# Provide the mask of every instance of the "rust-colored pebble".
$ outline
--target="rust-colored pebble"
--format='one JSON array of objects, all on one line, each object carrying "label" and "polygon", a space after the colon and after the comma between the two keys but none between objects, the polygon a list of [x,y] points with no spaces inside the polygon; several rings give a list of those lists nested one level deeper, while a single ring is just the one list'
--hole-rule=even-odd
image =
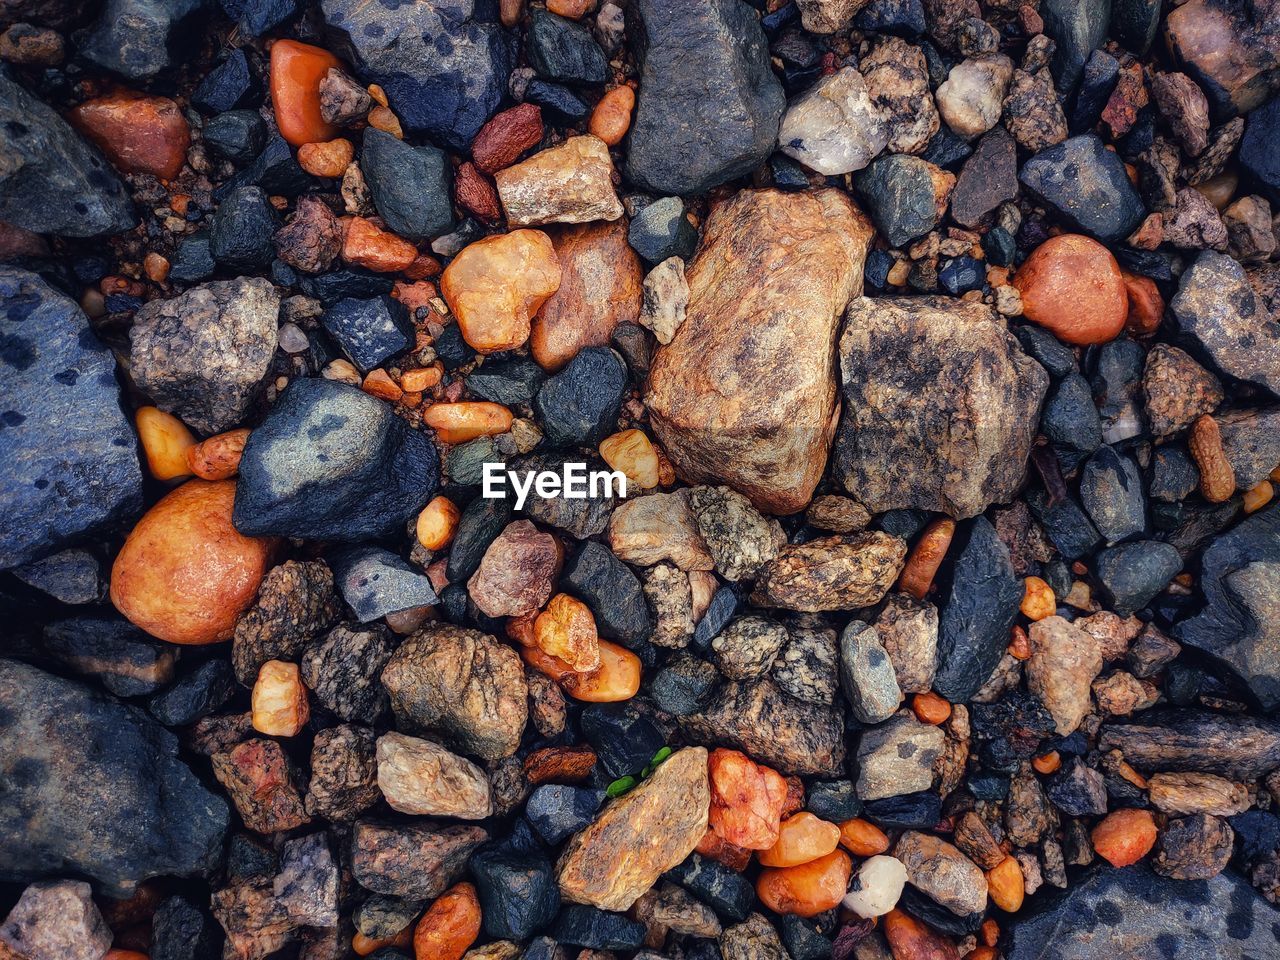
[{"label": "rust-colored pebble", "polygon": [[949,547],[955,531],[955,521],[950,518],[940,518],[929,524],[912,550],[899,578],[898,589],[920,600],[924,600]]},{"label": "rust-colored pebble", "polygon": [[335,56],[322,48],[282,38],[272,45],[270,55],[270,92],[278,128],[284,139],[296,148],[304,144],[331,140],[338,132],[337,128],[323,120],[320,110],[319,84],[330,68],[342,68]]},{"label": "rust-colored pebble", "polygon": [[1110,812],[1093,830],[1091,836],[1095,852],[1114,867],[1124,867],[1137,862],[1151,850],[1157,838],[1157,830],[1153,816],[1150,811],[1137,809],[1121,809]]},{"label": "rust-colored pebble", "polygon": [[920,722],[936,726],[945,722],[951,715],[952,707],[949,701],[932,691],[914,695],[912,702],[912,710]]},{"label": "rust-colored pebble", "polygon": [[844,898],[852,870],[852,860],[843,850],[836,850],[828,854],[798,866],[778,868],[768,867],[761,871],[756,883],[757,893],[763,904],[775,913],[811,917],[834,908]]},{"label": "rust-colored pebble", "polygon": [[470,882],[462,882],[449,889],[435,901],[418,922],[413,935],[414,960],[460,960],[479,936],[481,925],[481,909],[475,888]]},{"label": "rust-colored pebble", "polygon": [[629,130],[636,97],[631,87],[623,85],[608,91],[597,104],[591,115],[588,127],[589,132],[611,147],[619,145]]},{"label": "rust-colored pebble", "polygon": [[1129,298],[1118,263],[1106,247],[1091,238],[1076,234],[1063,234],[1051,238],[1036,248],[1019,269],[1012,282],[1022,297],[1023,312],[1027,319],[1047,329],[1064,342],[1075,345],[1101,344],[1115,338],[1123,328],[1129,312]]},{"label": "rust-colored pebble", "polygon": [[859,818],[854,818],[840,824],[840,844],[856,856],[867,857],[878,855],[887,852],[890,844],[888,836],[878,827],[866,820]]}]

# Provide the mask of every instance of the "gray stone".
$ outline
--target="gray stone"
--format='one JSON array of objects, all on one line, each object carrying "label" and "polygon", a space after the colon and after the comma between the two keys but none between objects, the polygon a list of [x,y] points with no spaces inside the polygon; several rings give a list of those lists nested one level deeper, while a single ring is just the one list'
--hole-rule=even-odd
[{"label": "gray stone", "polygon": [[933,765],[944,749],[946,736],[940,727],[922,723],[909,711],[904,710],[883,724],[862,732],[858,748],[859,772],[857,782],[858,797],[864,802],[910,794],[929,790],[933,782]]},{"label": "gray stone", "polygon": [[1139,540],[1103,550],[1096,557],[1095,574],[1102,586],[1105,598],[1109,601],[1111,609],[1121,616],[1127,616],[1145,607],[1164,588],[1182,568],[1182,560],[1176,548],[1168,543],[1151,540]]},{"label": "gray stone", "polygon": [[1110,445],[1102,445],[1086,463],[1082,470],[1080,483],[1081,501],[1103,539],[1112,544],[1142,534],[1146,529],[1146,502],[1140,469],[1134,460],[1117,452]]},{"label": "gray stone", "polygon": [[892,716],[904,698],[895,675],[893,664],[880,641],[876,628],[859,620],[851,620],[841,635],[840,648],[840,684],[852,712],[859,721],[872,724],[881,722]]},{"label": "gray stone", "polygon": [[211,5],[207,0],[109,0],[101,15],[80,44],[79,53],[88,60],[131,81],[146,79],[174,66],[196,34],[194,20]]},{"label": "gray stone", "polygon": [[60,663],[76,673],[96,678],[108,691],[122,697],[140,696],[154,693],[172,681],[179,647],[156,640],[125,620],[98,616],[83,616],[53,622],[44,627],[41,646]]},{"label": "gray stone", "polygon": [[427,577],[394,554],[382,548],[368,545],[346,550],[329,559],[339,591],[362,623],[367,623],[393,613],[436,604],[439,600]]},{"label": "gray stone", "polygon": [[374,724],[386,709],[388,697],[380,682],[381,671],[391,656],[394,648],[392,634],[384,625],[374,623],[360,628],[353,624],[339,624],[323,637],[308,645],[300,658],[301,676],[307,688],[324,708],[345,721]]},{"label": "gray stone", "polygon": [[1112,0],[1044,0],[1039,11],[1044,21],[1046,34],[1054,40],[1056,48],[1051,67],[1057,88],[1067,97],[1073,92],[1080,79],[1086,61],[1093,50],[1104,45],[1111,16]]},{"label": "gray stone", "polygon": [[26,584],[65,604],[74,605],[93,603],[103,598],[104,588],[99,561],[94,555],[83,549],[73,548],[64,550],[28,564],[13,569],[13,575]]},{"label": "gray stone", "polygon": [[6,373],[0,380],[0,475],[5,493],[5,522],[0,532],[0,570],[28,563],[76,540],[129,522],[142,509],[142,478],[134,432],[121,409],[114,357],[96,338],[79,306],[31,272],[9,268],[0,270],[0,364]]},{"label": "gray stone", "polygon": [[1082,134],[1040,151],[1023,164],[1019,177],[1021,183],[1078,228],[1106,243],[1113,243],[1125,239],[1136,230],[1146,215],[1146,208],[1129,179],[1122,160],[1094,134]]},{"label": "gray stone", "polygon": [[455,222],[450,197],[450,166],[444,152],[428,144],[413,146],[386,132],[369,127],[363,135],[360,164],[374,204],[379,214],[392,232],[414,241],[433,239],[454,230]]},{"label": "gray stone", "polygon": [[921,158],[904,154],[890,154],[875,160],[853,180],[878,228],[892,247],[902,247],[935,228],[946,208],[946,196],[953,181],[951,175]]},{"label": "gray stone", "polygon": [[937,667],[938,610],[932,603],[919,600],[905,593],[891,593],[876,621],[876,626],[880,640],[893,665],[899,686],[903,693],[923,693],[931,690]]},{"label": "gray stone", "polygon": [[760,567],[772,560],[785,540],[785,535],[777,521],[760,514],[746,497],[727,487],[700,486],[692,489],[689,495],[689,505],[700,533],[720,575],[731,581],[750,579]]},{"label": "gray stone", "polygon": [[754,680],[763,675],[769,668],[788,638],[788,632],[781,624],[758,616],[744,616],[733,621],[710,642],[714,659],[722,674],[733,680]]},{"label": "gray stone", "polygon": [[872,102],[864,77],[854,67],[847,67],[821,79],[791,104],[783,118],[779,132],[780,150],[815,171],[830,176],[863,170],[888,144],[889,129],[884,112]]},{"label": "gray stone", "polygon": [[100,960],[111,945],[112,933],[93,900],[91,887],[87,883],[66,880],[33,884],[26,889],[0,928],[0,946],[23,960]]},{"label": "gray stone", "polygon": [[829,706],[833,703],[838,681],[837,663],[839,656],[837,637],[833,630],[810,627],[794,626],[788,631],[790,636],[771,668],[771,677],[784,692],[797,699],[822,706]]}]

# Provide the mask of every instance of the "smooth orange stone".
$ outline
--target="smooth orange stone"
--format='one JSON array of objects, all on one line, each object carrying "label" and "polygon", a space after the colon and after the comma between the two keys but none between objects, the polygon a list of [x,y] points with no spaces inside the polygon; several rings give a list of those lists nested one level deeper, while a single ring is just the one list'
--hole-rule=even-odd
[{"label": "smooth orange stone", "polygon": [[582,602],[566,594],[561,593],[553,596],[543,611],[536,616],[533,626],[534,643],[544,652],[569,664],[576,672],[583,673],[597,669],[601,662],[596,624],[590,609]]},{"label": "smooth orange stone", "polygon": [[236,484],[230,480],[212,482],[194,479],[173,490],[143,515],[128,536],[111,570],[110,598],[117,610],[134,624],[159,639],[180,644],[206,644],[230,639],[240,614],[252,604],[268,564],[274,540],[242,536],[231,523]]},{"label": "smooth orange stone", "polygon": [[561,686],[568,695],[579,701],[599,703],[618,702],[628,700],[638,692],[642,676],[641,662],[637,656],[619,645],[599,639],[600,666],[594,670],[584,673],[571,672],[560,680]]},{"label": "smooth orange stone", "polygon": [[761,871],[756,886],[759,899],[775,913],[812,917],[831,909],[838,905],[845,895],[852,870],[852,861],[846,853],[840,850],[835,851],[800,866],[777,868],[770,867]]},{"label": "smooth orange stone", "polygon": [[1002,910],[1009,913],[1017,912],[1023,904],[1025,893],[1025,884],[1023,871],[1018,860],[1011,856],[987,872],[988,890],[992,901]]},{"label": "smooth orange stone", "polygon": [[208,438],[186,450],[186,459],[190,471],[203,480],[223,480],[233,477],[237,474],[244,447],[251,432],[249,428],[237,428]]},{"label": "smooth orange stone", "polygon": [[1124,867],[1137,862],[1151,850],[1157,838],[1157,829],[1151,811],[1135,809],[1120,809],[1110,813],[1092,830],[1091,837],[1095,851],[1114,867]]},{"label": "smooth orange stone", "polygon": [[423,413],[423,421],[435,430],[440,440],[447,444],[459,444],[483,436],[491,436],[509,432],[513,422],[513,416],[510,410],[499,404],[487,401],[466,401],[454,403],[435,403]]},{"label": "smooth orange stone", "polygon": [[339,133],[338,128],[324,121],[320,111],[319,85],[329,69],[343,66],[335,56],[322,48],[282,38],[272,45],[270,53],[270,92],[278,128],[284,139],[296,148],[304,144],[331,140]]},{"label": "smooth orange stone", "polygon": [[1156,332],[1163,317],[1165,306],[1163,298],[1153,279],[1123,270],[1121,271],[1128,299],[1128,311],[1125,327],[1134,336],[1146,336]]},{"label": "smooth orange stone", "polygon": [[298,150],[298,163],[308,173],[314,176],[325,178],[334,178],[341,177],[354,157],[354,148],[351,142],[343,137],[328,141],[303,144]]},{"label": "smooth orange stone", "polygon": [[629,130],[636,99],[634,89],[624,85],[615,88],[605,93],[594,109],[589,121],[588,131],[611,147],[618,145]]},{"label": "smooth orange stone", "polygon": [[117,948],[109,950],[103,957],[102,960],[149,960],[148,955],[138,951]]},{"label": "smooth orange stone", "polygon": [[462,882],[449,889],[435,901],[418,922],[413,935],[413,947],[416,960],[460,960],[479,935],[481,926],[481,910],[476,891],[472,883]]},{"label": "smooth orange stone", "polygon": [[1035,770],[1041,774],[1048,775],[1057,771],[1061,765],[1061,755],[1056,751],[1049,751],[1048,753],[1042,754],[1032,758],[1032,765]]},{"label": "smooth orange stone", "polygon": [[167,180],[175,178],[181,172],[190,143],[190,127],[177,104],[166,97],[147,96],[133,91],[123,90],[84,102],[70,112],[71,123],[101,150],[118,170],[124,173],[149,174]]},{"label": "smooth orange stone", "polygon": [[548,11],[570,19],[579,19],[594,10],[596,6],[596,0],[548,0],[547,5]]},{"label": "smooth orange stone", "polygon": [[441,279],[441,293],[456,318],[465,341],[481,354],[518,348],[529,339],[531,318],[560,286],[561,267],[550,237],[540,230],[520,229],[506,234],[487,237],[466,246],[446,268]]},{"label": "smooth orange stone", "polygon": [[1065,343],[1077,345],[1101,344],[1114,339],[1123,329],[1129,310],[1128,296],[1118,262],[1103,245],[1084,235],[1064,234],[1046,240],[1025,261],[1013,279],[1013,285],[1021,295],[1024,315],[1033,322],[1046,328]]},{"label": "smooth orange stone", "polygon": [[883,917],[882,930],[895,960],[959,960],[958,950],[950,939],[937,933],[920,921],[896,908]]},{"label": "smooth orange stone", "polygon": [[347,223],[344,238],[342,255],[347,262],[377,272],[396,272],[406,269],[417,257],[417,249],[413,244],[361,217],[352,216]]},{"label": "smooth orange stone", "polygon": [[951,704],[944,698],[931,691],[914,695],[912,702],[912,710],[920,722],[932,725],[939,725],[948,719],[952,711]]},{"label": "smooth orange stone", "polygon": [[808,812],[802,812],[793,815],[781,823],[777,842],[770,849],[760,852],[757,858],[762,865],[772,867],[791,867],[807,863],[824,856],[836,849],[840,838],[840,829],[837,825],[823,820]]},{"label": "smooth orange stone", "polygon": [[857,856],[866,857],[878,855],[887,851],[890,845],[888,836],[879,828],[868,821],[857,817],[840,824],[840,844]]},{"label": "smooth orange stone", "polygon": [[1030,621],[1039,621],[1055,614],[1057,606],[1056,596],[1048,583],[1040,577],[1034,576],[1029,576],[1024,579],[1024,596],[1020,605],[1020,610]]},{"label": "smooth orange stone", "polygon": [[147,406],[138,409],[135,416],[136,426],[149,471],[156,480],[166,481],[188,476],[193,472],[188,463],[188,451],[196,445],[195,437],[180,419],[155,407]]},{"label": "smooth orange stone", "polygon": [[767,850],[778,841],[782,811],[788,791],[785,779],[771,768],[756,763],[740,751],[718,748],[709,755],[709,770],[711,794],[710,825],[722,838],[740,847],[756,850]]},{"label": "smooth orange stone", "polygon": [[925,599],[932,585],[933,580],[948,550],[955,531],[955,521],[950,518],[939,518],[929,524],[912,550],[899,578],[898,589],[920,600]]},{"label": "smooth orange stone", "polygon": [[456,531],[460,518],[460,510],[451,500],[443,496],[436,496],[427,505],[418,516],[416,523],[416,535],[423,547],[430,550],[440,550],[451,541]]}]

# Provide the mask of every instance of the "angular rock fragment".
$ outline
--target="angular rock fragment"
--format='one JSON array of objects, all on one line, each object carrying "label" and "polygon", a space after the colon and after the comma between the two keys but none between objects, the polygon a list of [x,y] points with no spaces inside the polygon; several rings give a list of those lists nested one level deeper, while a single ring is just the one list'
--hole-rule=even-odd
[{"label": "angular rock fragment", "polygon": [[343,624],[336,627],[323,638],[309,645],[301,657],[301,675],[307,687],[321,704],[343,720],[370,723],[375,722],[387,706],[386,694],[379,681],[381,670],[391,656],[393,648],[390,633],[382,624],[371,624],[361,627],[351,624]]},{"label": "angular rock fragment", "polygon": [[920,154],[940,128],[939,115],[930,90],[927,60],[922,49],[898,37],[886,36],[879,41],[868,56],[863,58],[859,67],[865,78],[867,90],[873,105],[885,116],[888,128],[887,150],[895,153]]},{"label": "angular rock fragment", "polygon": [[847,67],[822,79],[791,104],[783,118],[779,132],[781,151],[809,168],[826,175],[839,175],[863,169],[885,149],[890,134],[885,114],[871,99],[865,78],[855,68]]},{"label": "angular rock fragment", "polygon": [[904,710],[885,723],[864,731],[859,742],[857,792],[860,799],[865,802],[928,790],[933,782],[933,765],[944,749],[945,735],[940,727],[922,723],[909,711]]},{"label": "angular rock fragment", "polygon": [[777,557],[759,569],[752,599],[755,604],[804,612],[850,609],[873,605],[883,597],[902,569],[906,554],[906,543],[879,530],[866,533],[817,539],[804,544],[782,546]]},{"label": "angular rock fragment", "polygon": [[1280,52],[1267,40],[1270,36],[1266,14],[1241,7],[1221,5],[1210,0],[1193,0],[1169,11],[1165,25],[1170,50],[1208,97],[1216,122],[1246,113],[1267,102],[1280,87]]},{"label": "angular rock fragment", "polygon": [[689,505],[690,493],[680,489],[671,493],[654,493],[629,499],[614,511],[609,524],[609,541],[614,553],[625,562],[649,567],[666,559],[682,570],[713,570],[715,563],[697,527],[697,522]]},{"label": "angular rock fragment", "polygon": [[420,900],[430,900],[439,896],[462,876],[469,857],[489,837],[485,830],[477,826],[392,825],[363,821],[356,823],[351,836],[351,869],[356,882],[375,893]]},{"label": "angular rock fragment", "polygon": [[908,830],[899,839],[894,848],[894,856],[905,865],[909,882],[935,902],[959,916],[966,916],[983,910],[986,906],[988,889],[987,880],[980,869],[954,846],[933,835]]},{"label": "angular rock fragment", "polygon": [[1237,780],[1253,780],[1280,767],[1280,723],[1267,719],[1183,709],[1152,711],[1143,715],[1140,723],[1103,725],[1098,744],[1102,750],[1119,749],[1129,763],[1140,770],[1152,772],[1192,772],[1209,773]]},{"label": "angular rock fragment", "polygon": [[840,681],[843,692],[855,717],[863,723],[880,723],[894,714],[904,698],[895,674],[894,665],[884,649],[875,627],[854,619],[845,628],[841,636],[840,649]]},{"label": "angular rock fragment", "polygon": [[876,621],[876,627],[882,644],[892,664],[899,686],[903,693],[925,693],[931,689],[937,666],[938,610],[930,603],[919,600],[905,593],[891,593],[887,599]]},{"label": "angular rock fragment", "polygon": [[277,741],[254,738],[243,742],[226,752],[214,754],[211,759],[214,775],[230,796],[246,826],[259,833],[266,834],[295,829],[309,821],[297,784],[297,776],[292,764]]},{"label": "angular rock fragment", "polygon": [[429,741],[389,731],[377,740],[377,784],[389,806],[401,813],[418,816],[445,816],[471,820],[485,819],[494,811],[488,778],[478,766]]},{"label": "angular rock fragment", "polygon": [[66,880],[33,884],[27,887],[0,927],[0,948],[22,960],[100,960],[111,945],[112,933],[92,899],[88,883]]},{"label": "angular rock fragment", "polygon": [[1117,242],[1131,235],[1147,214],[1141,199],[1129,180],[1122,161],[1095,134],[1083,134],[1042,150],[1024,164],[1019,175],[1021,183],[1051,206],[1067,220],[1105,243]]},{"label": "angular rock fragment", "polygon": [[237,622],[231,657],[237,679],[243,686],[252,686],[262,665],[269,660],[294,660],[309,642],[336,622],[341,613],[341,603],[335,590],[332,572],[324,562],[289,560],[269,571],[263,579],[256,602]]},{"label": "angular rock fragment", "polygon": [[1039,698],[1053,716],[1058,734],[1066,736],[1074,732],[1091,706],[1090,685],[1103,667],[1102,655],[1096,639],[1061,617],[1051,616],[1030,625],[1031,655],[1026,664],[1028,689]]},{"label": "angular rock fragment", "polygon": [[175,646],[155,640],[136,627],[122,620],[86,616],[59,621],[47,625],[43,630],[42,648],[74,672],[95,678],[117,696],[128,697],[154,693],[172,680],[178,656]]},{"label": "angular rock fragment", "polygon": [[371,730],[353,725],[339,725],[316,733],[311,755],[311,773],[305,803],[306,811],[312,816],[339,822],[352,821],[381,798],[376,778],[375,739]]},{"label": "angular rock fragment", "polygon": [[491,617],[516,617],[534,614],[543,608],[550,597],[559,574],[563,555],[561,546],[554,536],[539,530],[527,520],[517,520],[506,527],[487,549],[478,569],[467,582],[468,591],[473,601],[482,612]]},{"label": "angular rock fragment", "polygon": [[325,832],[319,832],[288,841],[283,845],[280,873],[273,879],[273,893],[290,920],[299,925],[317,927],[336,927],[338,923],[339,872]]},{"label": "angular rock fragment", "polygon": [[622,216],[623,208],[614,191],[612,181],[613,167],[607,146],[597,137],[588,135],[570,138],[560,145],[538,153],[522,162],[499,171],[495,177],[497,188],[508,222],[513,226],[536,226],[555,222],[582,223],[598,220],[614,221]]}]

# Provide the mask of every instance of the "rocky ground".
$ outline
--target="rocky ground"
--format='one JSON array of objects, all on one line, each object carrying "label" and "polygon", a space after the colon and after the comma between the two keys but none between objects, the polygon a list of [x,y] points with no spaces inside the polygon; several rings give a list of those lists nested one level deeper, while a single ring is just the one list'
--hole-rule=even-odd
[{"label": "rocky ground", "polygon": [[[1280,958],[1280,260],[1280,1],[1229,0],[8,0],[0,5],[0,671],[0,960],[851,960]],[[626,475],[627,497],[481,496],[487,469],[561,473],[569,463]]]}]

